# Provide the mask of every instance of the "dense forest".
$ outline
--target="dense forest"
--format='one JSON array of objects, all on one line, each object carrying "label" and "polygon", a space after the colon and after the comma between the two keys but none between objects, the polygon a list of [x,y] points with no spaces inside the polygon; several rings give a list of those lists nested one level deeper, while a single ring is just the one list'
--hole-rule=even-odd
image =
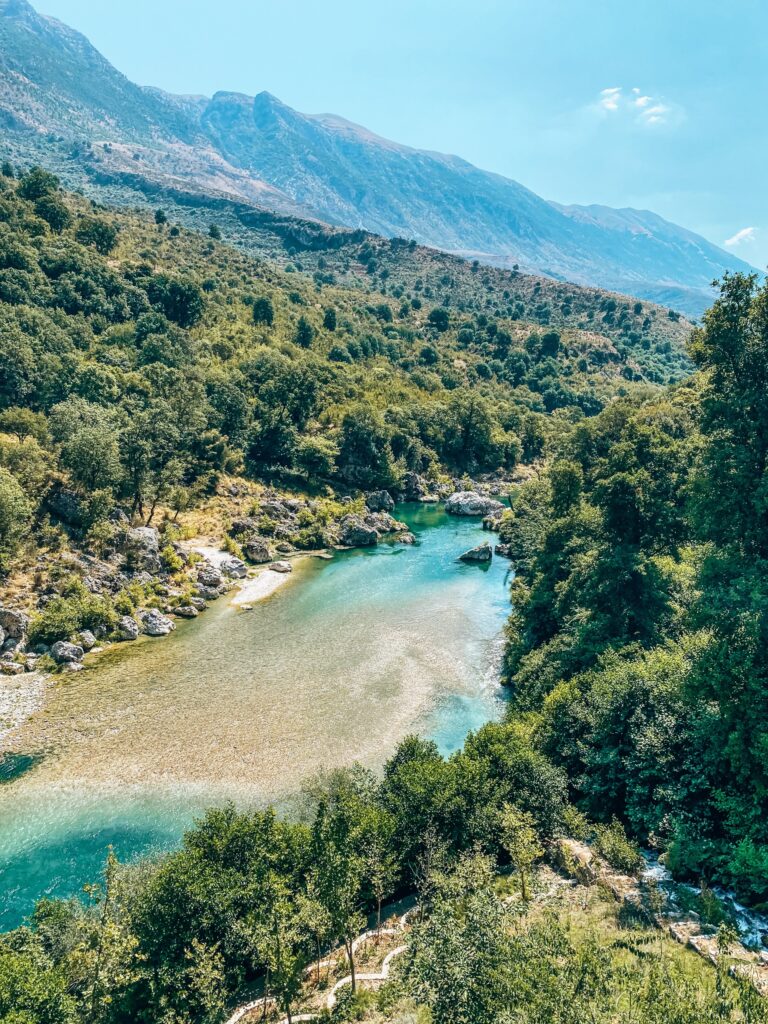
[{"label": "dense forest", "polygon": [[[74,544],[99,546],[116,505],[139,522],[151,521],[158,508],[182,511],[212,492],[222,474],[280,481],[286,487],[342,492],[399,486],[406,471],[432,476],[509,472],[520,462],[537,467],[532,479],[516,489],[500,530],[516,571],[504,669],[510,700],[508,719],[480,729],[448,760],[431,743],[411,737],[399,746],[378,778],[357,767],[315,782],[299,821],[227,808],[210,811],[173,855],[124,867],[109,856],[102,881],[81,900],[41,900],[28,924],[0,937],[0,1023],[153,1022],[216,1024],[257,982],[266,981],[286,1015],[295,1006],[306,967],[326,948],[342,944],[354,972],[353,939],[386,902],[416,892],[420,909],[401,968],[374,1000],[341,1001],[335,1016],[454,1024],[766,1021],[766,1004],[724,971],[695,981],[636,924],[607,944],[592,924],[577,931],[529,911],[525,883],[532,866],[561,835],[589,838],[626,869],[638,868],[638,843],[660,850],[677,876],[725,883],[754,905],[768,900],[766,585],[768,530],[766,515],[768,290],[749,277],[731,276],[683,355],[678,318],[646,304],[552,284],[575,298],[543,323],[530,305],[537,283],[510,271],[488,310],[486,270],[456,261],[458,287],[414,269],[429,258],[410,244],[357,240],[281,267],[230,247],[215,221],[203,235],[170,223],[168,213],[116,213],[61,191],[56,179],[40,168],[17,174],[5,164],[0,191],[0,545],[3,570],[11,574],[59,530]],[[78,521],[63,522],[52,497],[64,486],[78,497]],[[519,898],[510,906],[499,899],[497,870],[511,870]]]},{"label": "dense forest", "polygon": [[690,354],[700,370],[691,380],[647,402],[620,401],[568,434],[542,477],[521,487],[503,528],[517,567],[506,669],[513,696],[512,717],[526,720],[536,749],[567,773],[571,798],[593,818],[620,817],[638,839],[666,850],[674,871],[690,878],[707,877],[734,887],[746,901],[768,901],[768,854],[766,616],[766,393],[768,290],[749,277],[733,276],[722,282],[722,293],[690,340]]},{"label": "dense forest", "polygon": [[[526,308],[515,292],[536,291],[536,281],[508,273],[509,288],[488,310],[486,272],[455,261],[466,272],[456,298],[450,275],[434,286],[415,276],[409,291],[382,268],[383,292],[339,285],[329,266],[310,275],[242,255],[221,241],[221,228],[212,222],[206,236],[171,225],[162,208],[151,218],[97,209],[90,202],[62,192],[56,178],[37,167],[17,179],[8,163],[0,180],[0,409],[2,489],[0,551],[6,560],[30,529],[46,529],[50,488],[64,482],[82,496],[81,527],[96,534],[115,501],[144,517],[159,504],[183,507],[213,489],[222,472],[347,488],[396,487],[405,470],[431,476],[503,470],[541,458],[552,437],[601,410],[614,396],[648,386],[640,362],[654,357],[657,375],[675,376],[681,366],[680,322],[645,303],[619,303],[606,294],[565,287],[561,329],[520,319]],[[374,271],[375,255],[369,244],[355,263],[364,274]],[[394,260],[401,248],[413,256],[412,246],[382,243]],[[402,260],[403,276],[413,275],[413,259]]]}]

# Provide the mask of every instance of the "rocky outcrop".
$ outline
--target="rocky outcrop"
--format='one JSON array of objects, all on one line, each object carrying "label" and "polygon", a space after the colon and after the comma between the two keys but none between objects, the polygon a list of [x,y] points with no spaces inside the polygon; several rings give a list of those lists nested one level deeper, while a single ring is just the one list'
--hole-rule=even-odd
[{"label": "rocky outcrop", "polygon": [[177,607],[173,609],[175,615],[182,618],[189,619],[197,617],[199,613],[197,608],[190,604]]},{"label": "rocky outcrop", "polygon": [[127,641],[132,641],[138,638],[140,631],[139,623],[132,617],[127,615],[121,617],[118,621],[115,628],[115,634],[118,640]]},{"label": "rocky outcrop", "polygon": [[165,636],[175,629],[175,625],[172,619],[155,609],[151,609],[141,614],[142,631],[147,635],[154,637]]},{"label": "rocky outcrop", "polygon": [[78,635],[78,640],[80,645],[87,652],[91,650],[96,646],[97,640],[93,633],[89,630],[83,630]]},{"label": "rocky outcrop", "polygon": [[481,495],[474,491],[458,491],[450,495],[445,504],[445,511],[450,514],[462,516],[488,516],[496,511],[504,509],[504,504],[494,499]]},{"label": "rocky outcrop", "polygon": [[10,639],[20,641],[24,639],[29,628],[30,621],[29,616],[22,612],[17,610],[5,608],[0,608],[0,629],[2,629],[5,635],[4,639]]},{"label": "rocky outcrop", "polygon": [[242,560],[233,556],[222,561],[220,565],[220,571],[226,577],[239,579],[247,577],[247,566]]},{"label": "rocky outcrop", "polygon": [[293,568],[289,561],[279,560],[269,564],[268,568],[273,571],[280,573],[291,573]]},{"label": "rocky outcrop", "polygon": [[418,501],[428,494],[428,489],[427,481],[419,475],[413,472],[407,472],[404,476],[402,482],[402,498],[406,501]]},{"label": "rocky outcrop", "polygon": [[486,542],[465,552],[458,557],[460,561],[468,563],[488,563],[492,560],[493,554],[491,545]]},{"label": "rocky outcrop", "polygon": [[274,559],[274,553],[270,544],[264,537],[258,536],[250,536],[245,541],[243,546],[245,553],[249,560],[258,564],[269,563]]},{"label": "rocky outcrop", "polygon": [[375,526],[369,524],[360,516],[356,514],[348,514],[341,521],[339,525],[339,543],[346,547],[363,547],[376,545],[381,537]]},{"label": "rocky outcrop", "polygon": [[200,586],[210,589],[219,589],[224,583],[224,579],[221,571],[211,563],[207,562],[203,562],[198,566],[197,573],[197,581]]},{"label": "rocky outcrop", "polygon": [[384,490],[380,490],[367,495],[366,500],[366,507],[372,512],[393,512],[395,505],[394,500],[388,491]]},{"label": "rocky outcrop", "polygon": [[258,519],[251,517],[242,517],[233,520],[229,531],[232,536],[237,537],[257,533],[259,528],[259,523]]},{"label": "rocky outcrop", "polygon": [[69,526],[78,527],[83,525],[84,512],[82,499],[75,492],[67,488],[58,488],[48,495],[45,503],[48,510],[54,518],[59,520]]},{"label": "rocky outcrop", "polygon": [[124,543],[124,553],[127,566],[134,572],[158,573],[161,567],[159,553],[159,535],[157,530],[151,527],[144,526],[134,528],[126,532]]},{"label": "rocky outcrop", "polygon": [[82,646],[73,644],[66,641],[57,641],[50,647],[50,655],[57,664],[73,663],[80,662],[84,655],[84,650]]}]

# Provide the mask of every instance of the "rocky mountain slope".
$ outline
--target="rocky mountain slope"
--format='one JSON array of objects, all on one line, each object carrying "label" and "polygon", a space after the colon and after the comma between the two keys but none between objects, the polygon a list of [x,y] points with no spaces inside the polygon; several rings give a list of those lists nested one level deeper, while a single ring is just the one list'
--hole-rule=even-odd
[{"label": "rocky mountain slope", "polygon": [[53,146],[65,147],[73,175],[95,159],[109,171],[138,173],[149,179],[186,185],[292,213],[392,236],[412,238],[423,244],[490,263],[635,295],[699,315],[711,299],[711,282],[727,269],[748,270],[747,265],[704,239],[649,212],[598,207],[565,207],[545,200],[517,182],[476,168],[458,157],[414,149],[386,140],[335,115],[302,115],[265,92],[254,97],[223,91],[212,97],[176,97],[134,85],[107,62],[84,37],[56,20],[39,15],[25,0],[0,0],[0,115],[11,157],[46,160]]}]

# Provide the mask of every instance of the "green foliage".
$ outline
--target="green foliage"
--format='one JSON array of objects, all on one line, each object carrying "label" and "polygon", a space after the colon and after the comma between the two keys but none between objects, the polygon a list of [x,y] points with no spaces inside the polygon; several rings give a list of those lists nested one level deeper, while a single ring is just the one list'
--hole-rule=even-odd
[{"label": "green foliage", "polygon": [[50,645],[59,640],[67,640],[72,638],[80,631],[86,629],[98,632],[112,630],[117,620],[115,605],[107,598],[91,594],[79,579],[73,577],[64,584],[61,595],[51,599],[40,613],[33,617],[29,630],[30,643]]},{"label": "green foliage", "polygon": [[618,820],[614,819],[609,825],[598,825],[595,829],[595,835],[594,846],[597,852],[607,860],[610,865],[625,874],[635,874],[642,868],[644,861],[639,849],[628,839],[624,828]]},{"label": "green foliage", "polygon": [[13,552],[21,539],[30,527],[32,515],[32,508],[19,482],[7,469],[0,467],[0,557]]},{"label": "green foliage", "polygon": [[108,255],[114,250],[117,244],[118,232],[116,227],[104,218],[96,217],[82,217],[75,232],[77,240],[87,246],[91,246],[101,255]]}]

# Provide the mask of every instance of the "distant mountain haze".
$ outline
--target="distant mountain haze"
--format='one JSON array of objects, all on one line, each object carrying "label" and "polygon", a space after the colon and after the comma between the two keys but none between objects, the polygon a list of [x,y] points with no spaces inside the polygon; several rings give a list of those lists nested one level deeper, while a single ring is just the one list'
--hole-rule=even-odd
[{"label": "distant mountain haze", "polygon": [[98,161],[106,167],[226,195],[274,209],[391,236],[401,236],[466,257],[633,295],[699,315],[712,299],[711,282],[726,270],[752,271],[749,265],[697,235],[647,211],[591,206],[566,206],[547,201],[515,181],[479,169],[458,157],[402,146],[333,114],[303,115],[264,91],[255,97],[222,91],[211,97],[175,96],[136,85],[115,69],[82,35],[56,20],[39,15],[25,0],[0,0],[0,122],[5,136],[44,158],[46,139],[99,145]]}]

